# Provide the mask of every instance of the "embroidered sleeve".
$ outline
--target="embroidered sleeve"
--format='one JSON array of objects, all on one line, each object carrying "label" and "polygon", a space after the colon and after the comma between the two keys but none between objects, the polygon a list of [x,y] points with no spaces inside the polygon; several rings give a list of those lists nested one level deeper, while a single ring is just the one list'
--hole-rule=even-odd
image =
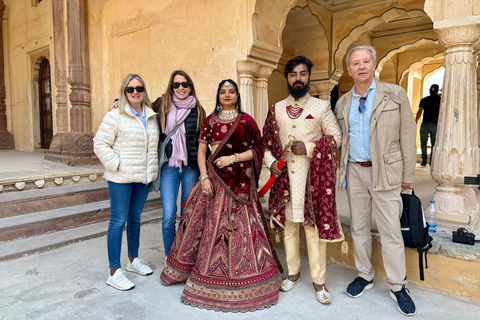
[{"label": "embroidered sleeve", "polygon": [[210,116],[208,116],[204,121],[201,129],[200,136],[198,141],[201,143],[207,144],[208,145],[211,141],[211,135],[212,129],[209,124],[209,120]]}]

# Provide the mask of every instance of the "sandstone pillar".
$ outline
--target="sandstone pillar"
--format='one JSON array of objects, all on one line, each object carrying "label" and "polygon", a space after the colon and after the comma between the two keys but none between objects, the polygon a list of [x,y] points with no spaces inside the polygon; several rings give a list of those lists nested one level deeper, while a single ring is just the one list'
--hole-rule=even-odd
[{"label": "sandstone pillar", "polygon": [[336,84],[339,82],[332,79],[328,79],[326,80],[312,80],[311,83],[311,95],[318,95],[320,99],[330,101],[330,95],[331,91]]},{"label": "sandstone pillar", "polygon": [[[67,39],[68,49],[68,82],[70,85],[71,91],[69,98],[71,106],[70,113],[70,125],[71,131],[65,134],[61,133],[57,134],[52,141],[49,151],[45,158],[47,160],[65,163],[72,166],[99,163],[93,151],[93,139],[94,135],[91,129],[91,114],[90,105],[91,99],[89,91],[90,84],[87,39],[87,25],[86,0],[68,0],[66,4]],[[54,13],[63,8],[63,1],[52,1]],[[56,56],[64,53],[55,50],[55,61],[62,61],[62,58]],[[57,40],[62,43],[62,38],[57,29]],[[57,23],[63,19],[58,17],[53,21]],[[64,28],[63,22],[61,26],[56,25],[55,28]],[[64,120],[64,115],[60,115]]]},{"label": "sandstone pillar", "polygon": [[273,67],[261,66],[257,69],[254,80],[255,86],[255,94],[254,92],[255,102],[254,107],[255,119],[260,130],[262,130],[267,116],[269,106],[268,103],[268,79],[274,69]]},{"label": "sandstone pillar", "polygon": [[[476,58],[478,59],[476,60],[477,66],[476,65],[477,83],[477,88],[476,86],[477,92],[477,127],[479,131],[478,131],[480,134],[480,48],[478,43],[475,50]],[[480,138],[478,142],[479,144],[479,148],[480,146]],[[480,167],[478,171],[480,174]]]},{"label": "sandstone pillar", "polygon": [[257,63],[249,61],[237,61],[237,68],[239,75],[239,89],[242,102],[242,107],[243,111],[247,113],[256,119],[256,115],[254,111],[253,88],[253,79],[255,73],[259,67]]},{"label": "sandstone pillar", "polygon": [[439,183],[433,196],[438,211],[438,226],[456,230],[459,226],[473,227],[478,217],[478,205],[474,192],[471,187],[463,183],[465,176],[477,176],[479,161],[478,143],[476,69],[476,59],[473,53],[473,48],[480,38],[480,25],[473,24],[435,29],[445,52],[444,64],[445,74],[436,141],[433,159],[432,176],[435,181]]},{"label": "sandstone pillar", "polygon": [[66,58],[66,53],[65,20],[65,0],[52,0],[53,26],[54,43],[55,79],[55,85],[57,90],[56,101],[56,133],[64,133],[68,132],[68,128],[67,85]]},{"label": "sandstone pillar", "polygon": [[5,89],[5,72],[3,40],[3,16],[5,9],[5,5],[3,0],[0,0],[0,58],[0,150],[6,150],[15,148],[13,135],[9,131],[8,133],[7,124],[6,107],[5,100],[6,96]]}]

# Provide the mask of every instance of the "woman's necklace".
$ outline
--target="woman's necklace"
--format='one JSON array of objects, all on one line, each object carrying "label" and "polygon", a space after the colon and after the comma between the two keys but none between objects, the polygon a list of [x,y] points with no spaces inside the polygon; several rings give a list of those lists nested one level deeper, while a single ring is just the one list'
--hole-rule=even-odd
[{"label": "woman's necklace", "polygon": [[230,110],[222,110],[219,114],[219,118],[223,120],[230,120],[235,119],[238,115],[239,113],[237,109],[234,109]]},{"label": "woman's necklace", "polygon": [[304,109],[303,109],[299,107],[294,107],[290,105],[286,107],[286,110],[288,115],[291,119],[295,119],[299,117],[302,113]]}]

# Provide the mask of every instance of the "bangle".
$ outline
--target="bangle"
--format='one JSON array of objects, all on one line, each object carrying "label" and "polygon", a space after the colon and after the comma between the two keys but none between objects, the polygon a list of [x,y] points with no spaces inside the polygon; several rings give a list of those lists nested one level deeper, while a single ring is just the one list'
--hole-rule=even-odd
[{"label": "bangle", "polygon": [[238,154],[238,153],[233,154],[235,155],[236,159],[235,163],[236,162],[240,162],[240,158]]},{"label": "bangle", "polygon": [[205,176],[200,176],[200,178],[199,178],[202,183],[204,183],[202,182],[206,179],[209,179],[209,176],[207,175],[203,175]]},{"label": "bangle", "polygon": [[230,161],[229,165],[232,165],[234,161],[233,160],[233,155],[230,156]]}]

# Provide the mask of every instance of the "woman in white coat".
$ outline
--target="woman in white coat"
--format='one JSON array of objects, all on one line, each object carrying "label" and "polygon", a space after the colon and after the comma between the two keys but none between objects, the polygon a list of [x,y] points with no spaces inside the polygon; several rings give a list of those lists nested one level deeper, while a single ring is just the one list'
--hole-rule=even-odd
[{"label": "woman in white coat", "polygon": [[97,156],[105,167],[104,177],[108,182],[111,215],[107,236],[107,242],[110,273],[106,283],[119,290],[128,290],[133,288],[134,284],[126,278],[121,268],[120,259],[123,229],[127,223],[127,237],[129,261],[125,270],[142,275],[152,274],[152,269],[143,263],[138,257],[141,214],[150,189],[150,184],[158,175],[158,149],[159,132],[155,113],[152,109],[144,81],[139,75],[129,74],[123,79],[119,94],[118,108],[106,114],[94,138],[94,150]]}]

